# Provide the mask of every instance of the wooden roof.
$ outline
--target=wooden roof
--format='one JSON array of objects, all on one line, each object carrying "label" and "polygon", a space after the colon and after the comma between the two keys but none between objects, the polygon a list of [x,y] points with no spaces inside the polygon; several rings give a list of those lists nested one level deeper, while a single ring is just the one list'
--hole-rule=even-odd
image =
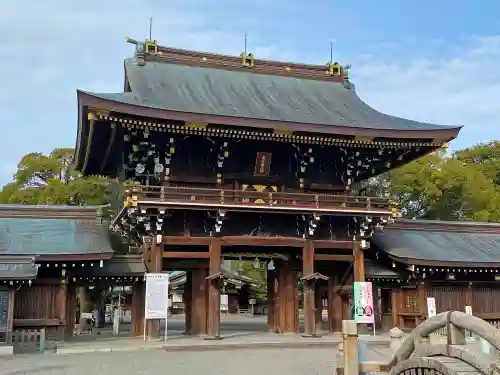
[{"label": "wooden roof", "polygon": [[99,218],[102,207],[44,206],[18,205],[0,205],[0,256],[6,257],[33,256],[37,261],[90,260],[109,259],[114,254],[109,242],[107,225],[103,224]]},{"label": "wooden roof", "polygon": [[500,267],[500,224],[473,222],[457,222],[422,220],[398,220],[394,225],[386,227],[382,232],[377,232],[372,239],[374,244],[394,260],[405,264],[418,265],[423,265],[473,267]]}]

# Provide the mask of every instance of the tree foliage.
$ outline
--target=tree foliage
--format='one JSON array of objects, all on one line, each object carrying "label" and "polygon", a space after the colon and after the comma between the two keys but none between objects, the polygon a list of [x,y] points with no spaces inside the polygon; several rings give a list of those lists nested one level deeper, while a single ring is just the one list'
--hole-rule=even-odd
[{"label": "tree foliage", "polygon": [[110,203],[112,196],[112,184],[107,178],[96,176],[84,177],[73,168],[72,161],[74,150],[70,148],[59,148],[53,150],[50,154],[46,155],[42,153],[30,153],[21,158],[12,182],[4,186],[0,193],[0,203],[17,204],[53,204],[76,205],[100,205]]},{"label": "tree foliage", "polygon": [[500,142],[495,141],[487,144],[481,144],[449,154],[444,150],[440,150],[374,179],[368,184],[368,188],[379,195],[392,197],[405,217],[446,220],[472,220],[496,222],[500,221]]}]

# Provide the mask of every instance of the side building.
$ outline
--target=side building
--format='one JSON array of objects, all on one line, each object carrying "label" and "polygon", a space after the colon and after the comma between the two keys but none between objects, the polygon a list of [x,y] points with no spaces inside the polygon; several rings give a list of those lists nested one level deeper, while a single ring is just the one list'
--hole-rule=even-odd
[{"label": "side building", "polygon": [[[148,271],[185,270],[189,287],[186,316],[187,330],[193,334],[206,334],[210,338],[220,338],[220,293],[225,277],[221,259],[256,259],[270,263],[268,279],[268,323],[271,330],[280,333],[299,333],[298,280],[304,287],[304,336],[315,336],[317,329],[317,306],[321,299],[320,286],[326,282],[332,331],[340,328],[341,316],[337,295],[341,282],[365,279],[364,253],[369,250],[372,233],[392,222],[396,214],[388,199],[363,196],[359,186],[364,180],[395,168],[442,147],[457,136],[460,127],[421,123],[380,113],[366,104],[358,96],[344,66],[332,61],[325,65],[310,65],[261,60],[251,54],[236,57],[162,47],[154,41],[128,41],[136,45],[135,57],[125,60],[124,93],[78,92],[78,129],[74,164],[84,175],[99,174],[133,182],[123,209],[113,222],[113,228],[141,246]],[[150,336],[157,333],[158,322],[148,321],[146,330]]]},{"label": "side building", "polygon": [[[78,308],[77,293],[78,288],[90,287],[105,289],[115,285],[132,285],[137,299],[136,306],[144,306],[144,288],[138,286],[144,283],[145,265],[140,255],[115,254],[110,245],[108,223],[103,222],[102,211],[106,207],[36,206],[22,205],[0,205],[0,343],[9,344],[15,343],[17,334],[27,330],[39,330],[43,328],[49,343],[67,340],[75,334],[75,325],[81,313],[93,311],[84,311],[85,307]],[[133,312],[133,315],[142,317],[144,313],[138,314]]]},{"label": "side building", "polygon": [[378,324],[386,330],[395,326],[404,329],[413,328],[428,317],[427,299],[433,296],[437,313],[450,310],[465,311],[465,306],[470,306],[473,314],[492,323],[496,327],[500,327],[500,224],[473,222],[455,222],[420,220],[400,220],[373,236],[370,255],[379,266],[384,266],[394,274],[373,278],[379,301]]}]

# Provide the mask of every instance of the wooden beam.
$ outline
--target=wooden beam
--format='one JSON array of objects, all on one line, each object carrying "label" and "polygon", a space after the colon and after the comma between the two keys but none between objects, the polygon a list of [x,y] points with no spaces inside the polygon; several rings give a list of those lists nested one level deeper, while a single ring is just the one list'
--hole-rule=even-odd
[{"label": "wooden beam", "polygon": [[315,254],[313,258],[317,261],[333,261],[346,262],[350,262],[354,261],[354,256],[352,255],[338,254]]},{"label": "wooden beam", "polygon": [[167,258],[186,259],[208,259],[211,255],[207,252],[199,252],[177,251],[164,251],[163,254],[163,258]]},{"label": "wooden beam", "polygon": [[181,236],[163,236],[163,244],[174,245],[204,245],[208,246],[210,243],[210,237],[201,237]]},{"label": "wooden beam", "polygon": [[349,250],[353,248],[353,241],[349,240],[313,240],[313,244],[316,250],[317,249],[349,249]]},{"label": "wooden beam", "polygon": [[253,236],[248,236],[244,237],[240,236],[227,236],[225,237],[221,237],[221,244],[224,246],[273,246],[296,247],[303,247],[305,241],[304,239],[288,237],[275,237]]}]

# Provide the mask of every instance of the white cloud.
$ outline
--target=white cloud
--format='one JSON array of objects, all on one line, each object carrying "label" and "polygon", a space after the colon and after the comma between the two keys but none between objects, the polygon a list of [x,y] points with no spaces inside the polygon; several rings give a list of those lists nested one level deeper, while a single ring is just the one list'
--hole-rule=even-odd
[{"label": "white cloud", "polygon": [[[117,1],[88,0],[84,2],[61,0],[46,0],[42,2],[20,0],[0,7],[0,35],[8,35],[0,49],[0,71],[5,72],[0,90],[0,126],[2,130],[0,183],[7,183],[20,157],[30,151],[49,151],[56,146],[73,146],[76,135],[76,89],[116,92],[123,88],[123,58],[132,55],[133,47],[125,42],[125,35],[144,40],[148,33],[148,16],[154,16],[153,36],[166,45],[215,52],[237,54],[243,49],[243,34],[250,30],[249,45],[257,57],[324,64],[327,53],[318,54],[318,43],[328,44],[328,39],[316,24],[291,18],[301,16],[299,11],[290,12],[284,1],[254,1],[249,5],[220,0],[215,8],[210,0],[174,0],[167,2],[148,1],[136,2],[131,0]],[[412,55],[414,46],[427,41],[414,41],[410,47],[397,40],[381,40],[379,44],[350,46],[348,36],[356,33],[346,24],[341,26],[343,35],[335,49],[341,62],[353,62],[351,75],[361,97],[372,106],[387,113],[419,120],[448,124],[462,124],[466,126],[456,145],[463,146],[476,142],[499,137],[496,128],[500,113],[497,103],[500,96],[500,70],[496,67],[500,56],[500,36],[477,38],[466,45],[448,46],[444,40],[437,38],[428,44],[449,52],[445,59],[440,52]],[[285,29],[300,33],[307,31],[310,44],[294,38]],[[342,45],[349,45],[349,55],[342,51]],[[307,8],[307,16],[314,20],[312,10]],[[358,37],[367,30],[359,30]]]},{"label": "white cloud", "polygon": [[499,137],[498,127],[500,116],[500,107],[497,102],[500,97],[500,72],[497,62],[500,58],[500,35],[474,39],[467,48],[446,59],[438,58],[415,58],[410,61],[403,61],[371,58],[375,63],[365,61],[358,63],[352,71],[358,89],[365,100],[377,109],[393,114],[418,120],[448,124],[459,124],[465,126],[455,144],[461,147]]}]

